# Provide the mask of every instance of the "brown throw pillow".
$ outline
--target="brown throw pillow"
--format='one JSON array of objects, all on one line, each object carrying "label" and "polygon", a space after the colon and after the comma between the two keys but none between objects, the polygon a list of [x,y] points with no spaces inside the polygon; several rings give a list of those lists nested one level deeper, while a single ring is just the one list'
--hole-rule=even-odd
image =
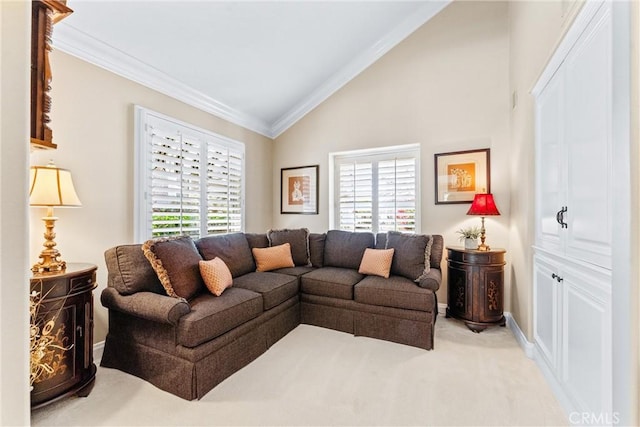
[{"label": "brown throw pillow", "polygon": [[200,261],[199,264],[200,273],[208,290],[214,295],[219,296],[223,293],[225,289],[232,286],[233,280],[231,272],[222,259],[217,257],[207,261]]},{"label": "brown throw pillow", "polygon": [[290,244],[286,243],[284,244],[267,248],[253,248],[252,251],[257,267],[257,271],[269,271],[281,268],[294,267],[295,265],[292,258]]},{"label": "brown throw pillow", "polygon": [[298,266],[310,266],[309,235],[309,230],[305,228],[293,229],[271,230],[267,231],[267,237],[269,241],[269,246],[277,246],[285,243],[289,243],[291,248],[291,255],[295,265]]},{"label": "brown throw pillow", "polygon": [[177,236],[148,240],[142,246],[142,251],[151,264],[166,292],[170,296],[189,300],[199,292],[204,285],[199,269],[199,263],[202,259],[190,236]]},{"label": "brown throw pillow", "polygon": [[420,234],[412,234],[390,231],[387,233],[386,248],[395,248],[395,254],[391,268],[391,273],[395,275],[401,275],[414,281],[418,282],[430,272],[430,260],[431,248],[433,241],[433,236]]},{"label": "brown throw pillow", "polygon": [[389,276],[394,253],[394,249],[375,249],[367,248],[364,253],[358,272],[362,274],[380,276],[386,278],[390,277]]}]

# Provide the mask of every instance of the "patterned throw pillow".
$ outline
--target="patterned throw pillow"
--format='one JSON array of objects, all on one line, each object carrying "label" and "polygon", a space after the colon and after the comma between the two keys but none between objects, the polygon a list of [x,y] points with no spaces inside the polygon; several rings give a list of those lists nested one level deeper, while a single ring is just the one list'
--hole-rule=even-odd
[{"label": "patterned throw pillow", "polygon": [[208,290],[214,295],[219,296],[223,293],[225,289],[232,286],[233,280],[231,273],[229,269],[222,259],[217,257],[211,260],[198,262],[201,275]]},{"label": "patterned throw pillow", "polygon": [[295,266],[291,254],[291,248],[289,243],[284,243],[284,244],[267,248],[253,248],[252,251],[257,267],[257,271],[269,271],[281,268],[293,267]]},{"label": "patterned throw pillow", "polygon": [[389,276],[394,253],[394,249],[375,249],[367,248],[364,253],[358,272],[362,274],[381,276],[381,277],[388,278]]},{"label": "patterned throw pillow", "polygon": [[146,241],[142,246],[142,251],[151,264],[165,290],[169,296],[188,300],[195,296],[201,290],[204,285],[199,269],[199,263],[202,259],[192,239],[188,236],[177,236],[175,237],[159,238]]}]

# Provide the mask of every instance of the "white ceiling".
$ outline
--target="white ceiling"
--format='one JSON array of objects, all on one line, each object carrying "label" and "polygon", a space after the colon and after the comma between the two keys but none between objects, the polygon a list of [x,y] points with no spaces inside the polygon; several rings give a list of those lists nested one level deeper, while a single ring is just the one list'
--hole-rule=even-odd
[{"label": "white ceiling", "polygon": [[447,5],[450,0],[434,1],[261,1],[257,2],[231,1],[139,1],[69,0],[68,4],[75,12],[55,26],[53,41],[55,47],[245,127],[270,137],[279,135]]}]

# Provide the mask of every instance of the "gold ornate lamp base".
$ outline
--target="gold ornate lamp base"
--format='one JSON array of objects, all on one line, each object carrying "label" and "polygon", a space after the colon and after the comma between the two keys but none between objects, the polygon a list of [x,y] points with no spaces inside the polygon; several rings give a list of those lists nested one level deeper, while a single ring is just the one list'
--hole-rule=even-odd
[{"label": "gold ornate lamp base", "polygon": [[480,239],[481,237],[481,242],[477,249],[479,251],[489,251],[490,247],[489,246],[485,244],[485,237],[486,239],[485,233],[485,229],[484,220],[485,220],[484,216],[482,217],[481,218],[481,224],[482,222],[481,229],[481,234]]},{"label": "gold ornate lamp base", "polygon": [[44,234],[45,241],[42,245],[46,248],[40,253],[39,257],[41,261],[33,265],[31,269],[34,273],[61,272],[65,271],[66,267],[66,262],[62,260],[58,259],[61,255],[59,251],[54,247],[58,244],[53,240],[56,236],[54,229],[55,222],[58,218],[53,216],[53,208],[48,206],[47,214],[48,215],[42,218],[45,223],[46,230]]}]

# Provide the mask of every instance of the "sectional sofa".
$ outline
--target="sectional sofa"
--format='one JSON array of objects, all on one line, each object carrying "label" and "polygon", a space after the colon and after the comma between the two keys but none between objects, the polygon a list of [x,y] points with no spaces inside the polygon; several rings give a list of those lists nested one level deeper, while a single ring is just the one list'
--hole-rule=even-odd
[{"label": "sectional sofa", "polygon": [[[434,347],[434,326],[437,314],[436,292],[441,284],[442,235],[413,235],[398,233],[356,233],[334,230],[320,234],[299,230],[272,230],[263,234],[238,233],[205,237],[194,241],[186,236],[157,245],[157,252],[168,271],[171,280],[189,288],[192,295],[189,299],[169,295],[161,279],[140,244],[116,246],[105,251],[109,282],[101,295],[101,302],[109,310],[109,326],[101,366],[119,369],[144,379],[164,390],[188,400],[199,399],[223,380],[255,359],[300,323],[309,324],[428,349]],[[224,261],[232,276],[232,285],[219,296],[210,293],[203,284],[198,267],[199,261],[217,258]],[[253,250],[283,245],[289,244],[293,266],[269,271],[257,271]],[[394,251],[388,278],[359,273],[367,249],[390,249]]]}]

